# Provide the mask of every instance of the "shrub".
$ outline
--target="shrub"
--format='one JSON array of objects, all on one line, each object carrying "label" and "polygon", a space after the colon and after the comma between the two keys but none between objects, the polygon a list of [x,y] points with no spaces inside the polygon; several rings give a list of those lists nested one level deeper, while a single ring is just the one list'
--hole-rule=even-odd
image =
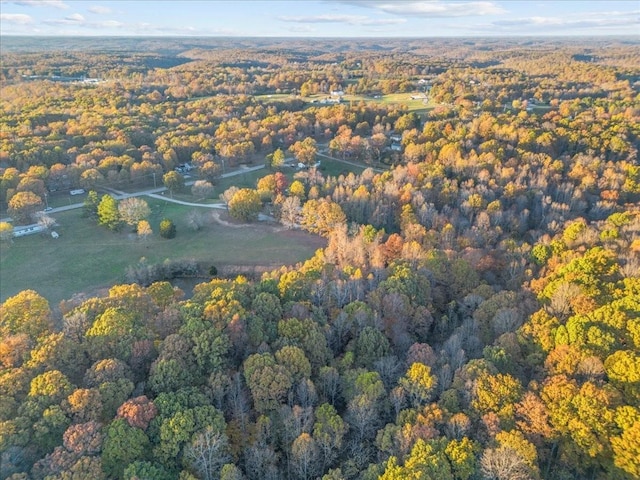
[{"label": "shrub", "polygon": [[170,239],[176,237],[176,229],[175,225],[172,220],[164,218],[160,223],[160,236],[163,238]]}]

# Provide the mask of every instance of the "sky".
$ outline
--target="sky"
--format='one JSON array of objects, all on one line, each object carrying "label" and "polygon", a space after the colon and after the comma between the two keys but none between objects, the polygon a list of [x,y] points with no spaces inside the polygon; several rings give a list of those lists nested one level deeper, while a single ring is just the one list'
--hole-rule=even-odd
[{"label": "sky", "polygon": [[205,36],[310,37],[402,37],[529,36],[579,36],[640,35],[640,0],[370,0],[291,0],[287,1],[207,0],[138,1],[120,0],[111,1],[61,0],[0,0],[0,35],[79,36]]}]

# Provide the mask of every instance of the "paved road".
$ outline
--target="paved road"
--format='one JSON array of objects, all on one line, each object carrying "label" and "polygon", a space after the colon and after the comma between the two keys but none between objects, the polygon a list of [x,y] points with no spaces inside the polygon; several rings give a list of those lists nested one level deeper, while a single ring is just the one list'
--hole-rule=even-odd
[{"label": "paved road", "polygon": [[[109,187],[103,187],[100,189],[112,193],[116,200],[120,200],[131,197],[148,196],[170,202],[191,206],[210,208],[226,208],[225,204],[206,204],[183,202],[158,194],[168,190],[164,187],[160,187],[133,192],[125,192]],[[255,166],[241,169],[221,175],[221,178],[227,178],[253,172],[265,168],[263,164]],[[84,206],[84,202],[83,202],[53,208],[46,213],[50,214],[81,208]],[[362,164],[334,157],[320,151],[316,155],[323,157],[349,165],[363,168]],[[194,184],[196,180],[190,180],[184,183],[187,187]],[[386,170],[372,167],[374,171],[381,173]],[[0,221],[10,221],[10,218],[2,218]]]},{"label": "paved road", "polygon": [[[164,187],[160,187],[128,193],[109,187],[101,187],[101,190],[111,192],[116,200],[121,200],[126,198],[142,196],[151,196],[155,198],[176,203],[181,203],[186,205],[210,208],[227,208],[222,204],[199,204],[176,201],[167,197],[158,194],[168,190]],[[241,169],[221,175],[221,178],[228,178],[259,170],[265,168],[263,164],[255,166]],[[84,206],[84,202],[53,208],[46,213],[50,214],[81,208]],[[185,181],[185,186],[190,186],[194,184],[196,180]],[[9,217],[0,219],[0,221],[11,221]],[[212,205],[222,205],[221,207]]]}]

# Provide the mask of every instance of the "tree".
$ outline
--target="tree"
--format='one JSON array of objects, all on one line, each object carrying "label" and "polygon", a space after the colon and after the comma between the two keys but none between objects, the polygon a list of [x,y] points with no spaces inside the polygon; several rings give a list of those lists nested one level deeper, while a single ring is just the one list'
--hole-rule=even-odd
[{"label": "tree", "polygon": [[121,220],[127,224],[133,226],[137,225],[141,221],[146,219],[152,213],[146,201],[136,197],[131,197],[121,200],[118,204],[118,210]]},{"label": "tree", "polygon": [[298,161],[310,167],[315,162],[317,151],[316,141],[312,137],[308,137],[301,141],[298,141],[292,145],[289,149],[295,156]]},{"label": "tree", "polygon": [[33,192],[27,191],[16,193],[11,199],[8,204],[7,214],[14,220],[14,224],[27,224],[32,221],[34,214],[38,211],[42,210],[44,205],[41,198]]},{"label": "tree", "polygon": [[429,366],[417,362],[413,363],[399,383],[406,391],[414,407],[418,407],[426,403],[431,397],[431,395],[435,388],[437,383],[437,378],[431,374],[431,370]]},{"label": "tree", "polygon": [[211,184],[215,184],[220,177],[222,172],[222,169],[220,165],[212,161],[208,161],[203,164],[199,169],[199,174],[202,179],[207,182]]},{"label": "tree", "polygon": [[150,449],[150,443],[146,434],[139,428],[132,427],[123,419],[116,419],[109,425],[104,442],[102,454],[103,467],[106,473],[112,477],[119,478],[123,476],[125,467],[136,461],[142,460],[146,460]]},{"label": "tree", "polygon": [[187,217],[187,223],[190,228],[194,231],[199,231],[203,226],[205,221],[204,216],[201,210],[194,208],[188,212]]},{"label": "tree", "polygon": [[125,419],[130,426],[146,430],[150,422],[157,416],[157,407],[145,395],[129,399],[119,407],[117,411],[118,417]]},{"label": "tree", "polygon": [[98,209],[100,202],[97,192],[91,189],[88,193],[84,203],[83,210],[83,216],[98,221]]},{"label": "tree", "polygon": [[294,197],[296,197],[300,199],[304,199],[306,195],[306,190],[304,184],[299,180],[294,180],[289,187],[289,194]]},{"label": "tree", "polygon": [[273,153],[267,156],[267,166],[275,170],[278,170],[284,166],[285,160],[285,156],[284,152],[280,149],[276,149]]},{"label": "tree", "polygon": [[170,192],[171,196],[176,192],[181,190],[184,186],[184,177],[177,172],[171,171],[163,175],[163,182],[165,186]]},{"label": "tree", "polygon": [[299,224],[301,212],[301,207],[300,198],[296,196],[292,196],[290,197],[286,197],[280,206],[280,220],[283,225],[287,228],[295,228]]},{"label": "tree", "polygon": [[161,237],[167,239],[173,239],[176,235],[176,228],[174,222],[171,220],[166,218],[160,221],[160,228],[159,232]]},{"label": "tree", "polygon": [[640,415],[637,414],[636,421],[623,430],[620,436],[611,437],[611,444],[613,451],[615,465],[629,474],[631,477],[636,478],[640,476]]},{"label": "tree", "polygon": [[203,180],[198,180],[194,182],[191,191],[193,196],[200,199],[210,198],[214,191],[214,187],[209,181]]},{"label": "tree", "polygon": [[98,212],[98,221],[99,225],[105,226],[111,230],[118,231],[121,226],[121,219],[118,207],[118,203],[110,194],[105,194],[102,198],[98,207],[97,214]]},{"label": "tree", "polygon": [[322,457],[323,470],[326,470],[338,456],[342,448],[343,439],[347,432],[348,427],[332,405],[326,403],[319,406],[315,411],[316,421],[313,430],[313,437],[320,450]]},{"label": "tree", "polygon": [[156,463],[145,461],[135,461],[127,466],[124,471],[123,480],[144,480],[148,479],[159,480],[172,480],[174,477],[162,466]]},{"label": "tree", "polygon": [[319,451],[315,441],[308,433],[301,433],[294,441],[291,448],[291,454],[293,467],[298,479],[306,480],[316,477],[318,466]]},{"label": "tree", "polygon": [[185,447],[184,456],[186,462],[199,476],[202,480],[213,480],[219,477],[219,473],[221,469],[230,458],[227,453],[228,441],[225,434],[218,432],[208,425],[205,430],[196,434],[190,444]]},{"label": "tree", "polygon": [[148,221],[146,220],[140,220],[137,225],[136,229],[138,236],[142,241],[146,241],[153,233],[153,231]]},{"label": "tree", "polygon": [[514,449],[506,446],[502,446],[498,448],[492,448],[485,450],[480,461],[483,478],[487,480],[531,480],[532,474],[524,458]]},{"label": "tree", "polygon": [[252,189],[244,188],[237,191],[230,200],[228,206],[230,215],[237,219],[244,221],[255,221],[258,217],[258,215],[262,208],[262,204],[259,193]]},{"label": "tree", "polygon": [[96,169],[92,168],[86,170],[81,174],[80,181],[80,186],[86,189],[92,189],[96,187],[100,183],[104,181],[104,176]]},{"label": "tree", "polygon": [[226,190],[220,195],[220,199],[226,204],[228,209],[228,207],[230,202],[234,195],[239,191],[238,187],[233,186]]},{"label": "tree", "polygon": [[288,372],[284,367],[277,365],[273,356],[268,353],[263,354],[255,354],[248,357],[244,364],[244,375],[248,386],[252,394],[256,410],[260,412],[272,411],[276,409],[281,401],[285,398],[287,392],[292,385],[292,380]]},{"label": "tree", "polygon": [[13,236],[13,231],[14,229],[12,224],[8,222],[0,222],[0,241],[3,242],[8,242],[12,240]]},{"label": "tree", "polygon": [[302,209],[302,217],[301,222],[302,226],[311,232],[324,236],[329,236],[337,227],[346,223],[346,216],[340,206],[336,203],[329,200],[324,199],[320,200],[310,200],[305,203]]},{"label": "tree", "polygon": [[0,307],[0,333],[2,337],[9,335],[25,334],[34,340],[52,331],[53,327],[53,321],[48,301],[33,290],[25,290],[12,297],[9,297]]}]

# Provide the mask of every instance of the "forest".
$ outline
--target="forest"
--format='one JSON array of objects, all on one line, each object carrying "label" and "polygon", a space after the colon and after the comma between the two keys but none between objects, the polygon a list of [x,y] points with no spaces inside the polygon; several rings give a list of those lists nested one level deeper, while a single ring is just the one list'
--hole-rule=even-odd
[{"label": "forest", "polygon": [[[238,480],[415,480],[640,479],[640,51],[638,39],[383,39],[297,41],[274,39],[38,39],[3,37],[0,76],[0,291],[12,281],[7,262],[24,240],[15,233],[25,225],[40,225],[43,241],[53,242],[56,211],[74,192],[83,191],[77,222],[107,238],[128,235],[151,250],[155,240],[179,245],[183,218],[152,219],[144,193],[152,190],[191,202],[222,202],[230,226],[257,222],[264,216],[284,230],[301,230],[319,238],[323,246],[303,262],[240,275],[218,272],[206,259],[131,267],[103,293],[76,291],[55,304],[38,292],[39,284],[3,299],[0,309],[0,479],[21,480],[121,479]],[[234,184],[228,173],[260,166],[252,186]],[[204,269],[204,278],[191,289],[181,288],[174,279]],[[77,250],[76,263],[91,261]],[[205,245],[216,248],[213,233]],[[331,160],[343,170],[328,169]]]}]

